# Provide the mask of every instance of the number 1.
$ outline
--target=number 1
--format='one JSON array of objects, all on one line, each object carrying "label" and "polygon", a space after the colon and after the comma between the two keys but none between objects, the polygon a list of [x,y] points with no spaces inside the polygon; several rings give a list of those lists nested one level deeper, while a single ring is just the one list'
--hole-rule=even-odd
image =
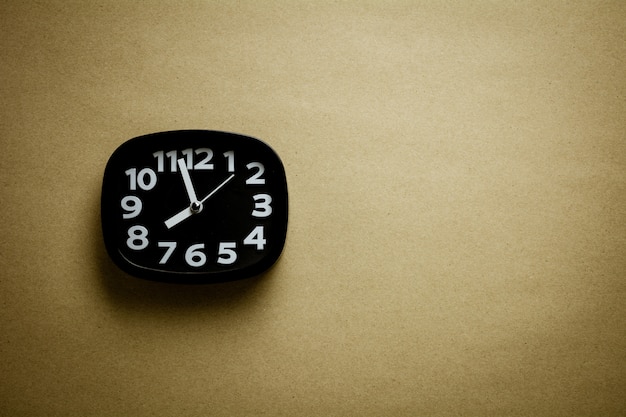
[{"label": "number 1", "polygon": [[224,156],[227,160],[228,172],[233,172],[235,171],[234,160],[234,151],[228,151],[223,153]]}]

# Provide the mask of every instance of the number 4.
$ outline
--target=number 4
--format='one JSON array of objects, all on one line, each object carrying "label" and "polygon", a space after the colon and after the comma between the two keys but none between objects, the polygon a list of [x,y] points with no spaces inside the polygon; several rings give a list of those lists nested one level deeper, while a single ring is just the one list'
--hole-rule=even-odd
[{"label": "number 4", "polygon": [[266,239],[264,239],[264,226],[256,226],[248,236],[243,241],[244,245],[249,245],[256,246],[256,250],[263,250],[266,243]]}]

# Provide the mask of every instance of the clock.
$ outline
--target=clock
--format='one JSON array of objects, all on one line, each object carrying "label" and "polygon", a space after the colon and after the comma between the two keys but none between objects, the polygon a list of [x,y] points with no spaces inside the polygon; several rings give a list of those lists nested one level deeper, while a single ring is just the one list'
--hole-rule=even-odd
[{"label": "clock", "polygon": [[285,244],[288,215],[288,197],[285,170],[279,157],[268,145],[258,139],[238,134],[205,130],[184,130],[149,134],[131,139],[119,146],[110,157],[104,172],[101,199],[101,221],[105,248],[113,261],[121,270],[138,277],[153,280],[178,283],[212,283],[247,278],[261,274],[277,261]]}]

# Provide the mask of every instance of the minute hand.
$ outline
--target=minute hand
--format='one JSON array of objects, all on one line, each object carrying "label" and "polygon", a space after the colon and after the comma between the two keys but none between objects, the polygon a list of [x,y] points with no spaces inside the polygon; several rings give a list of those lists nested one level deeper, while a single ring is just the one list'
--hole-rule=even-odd
[{"label": "minute hand", "polygon": [[[165,221],[165,226],[169,229],[178,224],[184,220],[190,217],[195,213],[191,209],[191,205]],[[205,197],[200,201],[200,204],[204,203],[207,200],[212,196],[219,190],[235,176],[235,174],[231,174],[230,176],[221,183],[212,191]]]}]

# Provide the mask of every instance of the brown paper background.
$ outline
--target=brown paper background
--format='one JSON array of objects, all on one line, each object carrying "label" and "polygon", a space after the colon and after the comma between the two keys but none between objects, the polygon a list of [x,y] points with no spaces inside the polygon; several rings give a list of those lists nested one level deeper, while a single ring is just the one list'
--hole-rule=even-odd
[{"label": "brown paper background", "polygon": [[[569,416],[625,415],[626,371],[626,3],[619,1],[446,2],[442,1],[225,1],[75,2],[4,1],[0,15],[0,200],[0,415],[378,416],[382,415]],[[133,279],[113,267],[104,250],[99,221],[100,182],[107,158],[123,141],[145,133],[186,128],[225,130],[262,138],[280,154],[287,171],[290,195],[290,223],[285,252],[272,271],[255,281],[204,287],[166,285]]]}]

